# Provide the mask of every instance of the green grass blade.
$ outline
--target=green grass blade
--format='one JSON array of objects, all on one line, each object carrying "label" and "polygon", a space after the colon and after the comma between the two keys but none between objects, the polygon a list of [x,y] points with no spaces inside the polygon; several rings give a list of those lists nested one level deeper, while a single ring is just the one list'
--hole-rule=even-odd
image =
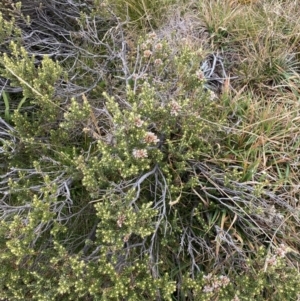
[{"label": "green grass blade", "polygon": [[20,110],[22,106],[25,102],[27,99],[27,98],[25,95],[21,100],[17,107],[18,112]]},{"label": "green grass blade", "polygon": [[4,91],[2,92],[2,96],[5,106],[5,119],[9,120],[10,119],[10,115],[9,108],[10,108],[9,103],[9,98],[8,94]]}]

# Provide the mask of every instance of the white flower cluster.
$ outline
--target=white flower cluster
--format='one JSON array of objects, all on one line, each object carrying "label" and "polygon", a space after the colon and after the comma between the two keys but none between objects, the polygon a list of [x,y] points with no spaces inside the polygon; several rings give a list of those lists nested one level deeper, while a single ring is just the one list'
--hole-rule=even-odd
[{"label": "white flower cluster", "polygon": [[120,215],[118,218],[117,223],[118,227],[120,227],[121,228],[125,220],[125,216],[124,215]]},{"label": "white flower cluster", "polygon": [[220,275],[222,276],[217,277],[212,275],[213,274],[209,274],[203,277],[209,284],[205,285],[203,289],[204,294],[205,293],[208,293],[216,291],[219,291],[220,288],[223,287],[227,286],[230,282],[230,279],[226,276]]},{"label": "white flower cluster", "polygon": [[178,116],[178,114],[181,110],[181,106],[176,101],[172,100],[170,103],[171,111],[171,115],[174,116]]},{"label": "white flower cluster", "polygon": [[163,63],[161,59],[155,59],[154,63],[156,67],[157,66],[161,66]]},{"label": "white flower cluster", "polygon": [[161,43],[157,43],[154,47],[154,49],[158,51],[162,50],[163,46]]},{"label": "white flower cluster", "polygon": [[280,258],[284,258],[289,251],[290,253],[290,248],[283,244],[280,244],[278,248],[277,248],[275,252],[277,256],[282,257]]},{"label": "white flower cluster", "polygon": [[142,126],[144,122],[140,117],[136,117],[134,120],[134,123],[136,127],[142,127]]},{"label": "white flower cluster", "polygon": [[134,149],[133,151],[133,155],[136,159],[140,159],[147,158],[148,156],[147,150],[145,149]]},{"label": "white flower cluster", "polygon": [[205,76],[203,72],[201,70],[197,70],[199,71],[196,71],[196,75],[197,77],[200,81],[204,81],[205,80]]},{"label": "white flower cluster", "polygon": [[272,256],[267,258],[266,261],[267,264],[271,266],[275,266],[277,263],[277,258],[284,258],[289,251],[290,253],[290,248],[283,244],[280,244],[278,248],[275,251],[275,255]]},{"label": "white flower cluster", "polygon": [[[155,40],[157,40],[157,36],[155,32],[151,32],[153,33],[148,34],[148,39],[141,45],[141,49],[144,50],[143,55],[145,58],[149,58],[153,55],[153,51],[149,50],[151,49],[156,51],[157,52],[161,51],[163,48],[163,44],[161,43],[155,43]],[[156,59],[158,60],[155,60],[155,65],[159,66],[160,64],[161,66],[162,62],[160,59]]]},{"label": "white flower cluster", "polygon": [[[154,144],[158,142],[159,142],[159,140],[157,136],[154,133],[150,132],[146,132],[145,136],[143,141],[148,144]],[[147,149],[134,149],[133,151],[133,155],[136,159],[140,159],[147,158],[148,156]],[[139,121],[138,124],[140,123]]]},{"label": "white flower cluster", "polygon": [[145,50],[143,54],[143,55],[145,58],[149,58],[152,54],[152,51],[148,49],[149,50]]},{"label": "white flower cluster", "polygon": [[159,142],[159,140],[157,136],[153,133],[151,132],[147,132],[144,138],[144,142],[148,144],[154,144],[158,142]]}]

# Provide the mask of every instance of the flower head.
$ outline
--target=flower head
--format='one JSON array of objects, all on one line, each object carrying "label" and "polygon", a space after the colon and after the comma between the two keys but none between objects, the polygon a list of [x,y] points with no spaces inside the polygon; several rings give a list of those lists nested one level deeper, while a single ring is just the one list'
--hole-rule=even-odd
[{"label": "flower head", "polygon": [[148,143],[149,144],[154,143],[152,144],[159,142],[159,140],[157,136],[153,133],[151,132],[147,132],[144,138],[144,142]]},{"label": "flower head", "polygon": [[133,151],[133,155],[136,159],[140,159],[147,158],[148,156],[147,150],[145,149],[134,149]]},{"label": "flower head", "polygon": [[136,127],[141,127],[143,125],[144,121],[139,117],[135,117],[134,119],[134,123]]},{"label": "flower head", "polygon": [[157,66],[161,66],[163,62],[162,61],[161,59],[155,59],[154,64]]},{"label": "flower head", "polygon": [[202,277],[206,280],[207,285],[206,283],[205,287],[204,285],[203,292],[207,293],[215,291],[216,292],[220,290],[221,288],[226,286],[230,283],[230,279],[226,276],[225,276],[222,275],[218,277],[214,276],[211,273]]},{"label": "flower head", "polygon": [[148,35],[149,38],[154,39],[157,37],[156,33],[154,32],[150,33]]},{"label": "flower head", "polygon": [[204,294],[205,293],[209,293],[214,291],[214,288],[212,286],[206,285],[205,285],[203,289]]},{"label": "flower head", "polygon": [[203,72],[200,70],[199,69],[196,73],[197,78],[201,81],[204,81],[205,80],[205,76]]},{"label": "flower head", "polygon": [[289,247],[285,246],[287,245],[281,244],[280,245],[276,250],[276,255],[277,255],[282,258],[284,258],[286,254],[287,253],[291,250],[289,250]]},{"label": "flower head", "polygon": [[221,275],[219,278],[219,279],[221,286],[226,286],[230,283],[230,279],[226,276]]},{"label": "flower head", "polygon": [[120,227],[121,228],[125,220],[126,219],[124,215],[120,215],[118,218],[117,223],[118,227]]},{"label": "flower head", "polygon": [[209,96],[210,100],[215,100],[217,97],[216,93],[210,90],[209,90],[208,94],[209,92]]},{"label": "flower head", "polygon": [[149,58],[152,54],[152,51],[148,50],[145,50],[144,52],[144,56],[145,58]]},{"label": "flower head", "polygon": [[174,116],[178,116],[178,114],[181,110],[181,106],[176,101],[172,100],[170,103],[171,109],[171,115]]},{"label": "flower head", "polygon": [[154,46],[155,50],[157,50],[158,51],[162,49],[163,47],[164,46],[160,43],[158,43]]}]

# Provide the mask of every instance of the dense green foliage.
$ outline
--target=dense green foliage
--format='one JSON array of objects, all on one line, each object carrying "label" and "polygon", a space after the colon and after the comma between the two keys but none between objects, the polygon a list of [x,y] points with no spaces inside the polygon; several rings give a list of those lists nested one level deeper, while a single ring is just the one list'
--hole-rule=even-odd
[{"label": "dense green foliage", "polygon": [[300,40],[295,10],[297,3],[274,1],[251,3],[235,1],[165,1],[164,8],[159,8],[158,1],[45,1],[26,1],[16,5],[3,0],[0,18],[0,82],[1,86],[0,129],[0,297],[9,300],[127,300],[196,300],[203,301],[298,300],[300,293],[299,254],[300,248],[299,225],[299,108]]}]

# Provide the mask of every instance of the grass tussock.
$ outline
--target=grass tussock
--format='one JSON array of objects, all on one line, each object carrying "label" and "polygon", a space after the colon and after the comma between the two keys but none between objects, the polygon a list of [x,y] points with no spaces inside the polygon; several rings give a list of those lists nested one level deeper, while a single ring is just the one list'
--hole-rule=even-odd
[{"label": "grass tussock", "polygon": [[59,2],[42,0],[38,10],[30,1],[23,1],[22,7],[5,2],[0,19],[0,88],[2,100],[0,104],[0,154],[1,158],[0,193],[0,266],[0,298],[11,300],[229,300],[298,300],[300,296],[299,254],[300,250],[299,161],[300,127],[299,106],[300,58],[298,1],[222,1],[162,1],[109,1]]}]

